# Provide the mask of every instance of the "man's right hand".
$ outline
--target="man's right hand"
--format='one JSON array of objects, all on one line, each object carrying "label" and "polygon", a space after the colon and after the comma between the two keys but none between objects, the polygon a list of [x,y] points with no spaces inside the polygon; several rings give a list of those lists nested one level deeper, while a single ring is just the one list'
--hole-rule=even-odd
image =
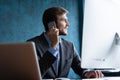
[{"label": "man's right hand", "polygon": [[103,78],[104,76],[104,75],[101,71],[97,70],[93,71],[87,71],[84,76],[86,78]]},{"label": "man's right hand", "polygon": [[51,47],[55,49],[57,46],[59,42],[59,29],[52,27],[54,28],[52,28],[48,31],[46,32],[48,33],[46,33],[49,38],[51,42]]}]

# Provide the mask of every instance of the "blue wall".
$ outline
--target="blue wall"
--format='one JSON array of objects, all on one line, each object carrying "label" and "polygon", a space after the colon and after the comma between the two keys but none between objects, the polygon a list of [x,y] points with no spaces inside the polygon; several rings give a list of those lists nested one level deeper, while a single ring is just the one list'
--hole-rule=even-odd
[{"label": "blue wall", "polygon": [[[56,6],[61,6],[65,8],[69,11],[68,17],[70,24],[69,30],[68,33],[69,33],[68,36],[64,37],[66,39],[70,41],[74,42],[75,45],[79,53],[80,53],[80,47],[82,28],[82,9],[82,0],[0,0],[0,42],[23,42],[27,40],[28,39],[41,34],[44,30],[44,28],[42,22],[42,15],[44,10],[49,7]],[[74,74],[72,70],[71,71],[69,75],[70,78],[77,78],[78,76]]]}]

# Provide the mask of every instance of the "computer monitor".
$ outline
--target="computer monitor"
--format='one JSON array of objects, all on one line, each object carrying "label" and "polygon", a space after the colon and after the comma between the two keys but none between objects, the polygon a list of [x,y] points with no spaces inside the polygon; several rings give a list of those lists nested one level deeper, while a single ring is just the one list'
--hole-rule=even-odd
[{"label": "computer monitor", "polygon": [[116,68],[120,68],[120,37],[119,39],[120,33],[120,5],[117,4],[113,1],[115,0],[85,0],[84,5],[84,17],[83,26],[82,43],[82,49],[81,58],[82,63],[81,64],[82,68]]},{"label": "computer monitor", "polygon": [[0,80],[42,80],[39,67],[38,62],[35,46],[36,45],[32,42],[25,42],[21,43],[1,43],[0,46]]}]

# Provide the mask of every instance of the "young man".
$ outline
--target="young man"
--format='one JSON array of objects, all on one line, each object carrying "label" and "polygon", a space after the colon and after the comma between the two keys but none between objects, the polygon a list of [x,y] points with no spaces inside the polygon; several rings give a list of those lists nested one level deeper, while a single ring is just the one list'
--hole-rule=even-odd
[{"label": "young man", "polygon": [[[36,46],[37,53],[39,61],[40,68],[42,76],[42,78],[46,79],[55,78],[59,78],[64,77],[65,79],[68,75],[70,68],[72,68],[75,72],[76,73],[82,77],[89,78],[98,78],[103,77],[103,74],[99,71],[84,71],[81,67],[81,61],[79,56],[73,44],[73,43],[70,42],[59,37],[62,35],[66,35],[68,34],[67,30],[70,24],[69,23],[67,19],[67,10],[61,7],[52,7],[46,10],[45,11],[43,15],[43,22],[45,29],[45,33],[44,31],[41,35],[28,40],[29,41],[34,41]],[[52,24],[49,22],[53,22]]]}]

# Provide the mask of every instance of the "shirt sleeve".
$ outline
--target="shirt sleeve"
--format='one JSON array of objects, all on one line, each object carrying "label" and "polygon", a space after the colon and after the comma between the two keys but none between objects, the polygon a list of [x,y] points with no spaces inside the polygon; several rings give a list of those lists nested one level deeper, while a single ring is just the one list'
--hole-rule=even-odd
[{"label": "shirt sleeve", "polygon": [[92,68],[88,68],[90,69],[84,69],[83,71],[82,78],[85,78],[85,74],[89,71],[93,71],[95,69]]}]

